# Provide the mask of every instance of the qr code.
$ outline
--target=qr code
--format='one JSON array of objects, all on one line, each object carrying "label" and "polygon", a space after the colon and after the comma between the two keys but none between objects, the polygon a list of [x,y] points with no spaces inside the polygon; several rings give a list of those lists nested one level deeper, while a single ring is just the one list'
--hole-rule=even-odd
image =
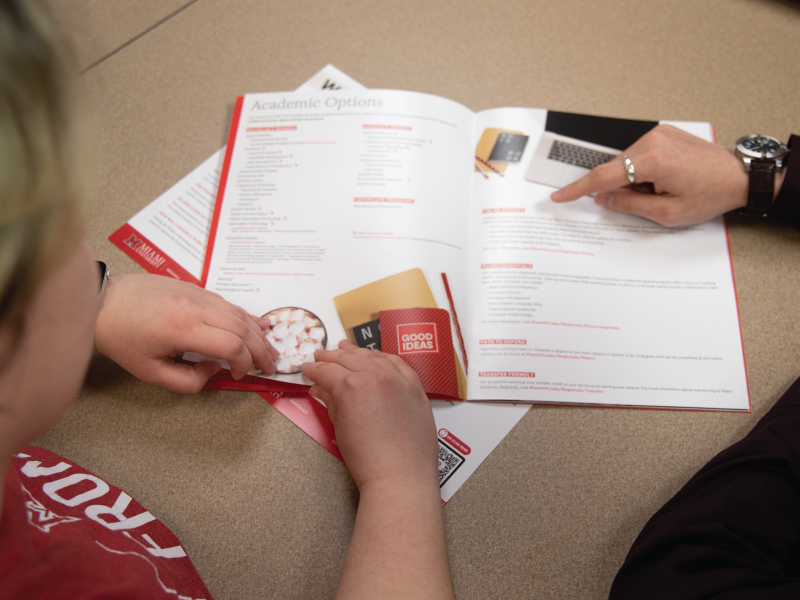
[{"label": "qr code", "polygon": [[465,461],[465,458],[439,439],[439,482],[441,487]]}]

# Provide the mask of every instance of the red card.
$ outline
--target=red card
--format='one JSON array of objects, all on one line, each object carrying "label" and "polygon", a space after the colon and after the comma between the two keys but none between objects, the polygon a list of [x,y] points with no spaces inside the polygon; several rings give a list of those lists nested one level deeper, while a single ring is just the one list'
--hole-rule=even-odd
[{"label": "red card", "polygon": [[399,355],[416,371],[428,396],[435,399],[451,399],[458,400],[458,385],[450,324],[450,315],[446,310],[431,308],[413,308],[384,311],[380,311],[381,351]]}]

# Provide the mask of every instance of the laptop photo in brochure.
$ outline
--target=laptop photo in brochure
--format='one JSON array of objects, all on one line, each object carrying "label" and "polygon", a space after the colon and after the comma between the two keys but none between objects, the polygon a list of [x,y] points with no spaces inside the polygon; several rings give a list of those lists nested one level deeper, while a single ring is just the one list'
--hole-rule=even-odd
[{"label": "laptop photo in brochure", "polygon": [[657,122],[641,121],[548,111],[545,129],[526,171],[525,179],[532,182],[560,188],[582,177],[595,167],[610,161],[632,144],[640,137],[656,126]]}]

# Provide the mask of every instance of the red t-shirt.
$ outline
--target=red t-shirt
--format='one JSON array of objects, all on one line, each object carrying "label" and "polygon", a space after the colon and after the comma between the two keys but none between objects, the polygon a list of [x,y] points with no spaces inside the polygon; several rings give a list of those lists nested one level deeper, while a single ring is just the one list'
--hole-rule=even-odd
[{"label": "red t-shirt", "polygon": [[5,478],[5,498],[0,524],[0,598],[83,599],[211,599],[210,594],[177,538],[171,531],[125,493],[78,466],[49,451],[35,447],[27,447],[14,457]]}]

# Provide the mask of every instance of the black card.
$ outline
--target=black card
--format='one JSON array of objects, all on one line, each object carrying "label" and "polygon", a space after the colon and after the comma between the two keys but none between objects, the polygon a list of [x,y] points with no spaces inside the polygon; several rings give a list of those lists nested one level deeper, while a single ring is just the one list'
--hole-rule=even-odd
[{"label": "black card", "polygon": [[529,138],[528,136],[516,134],[504,133],[500,133],[488,161],[493,162],[516,163],[520,161]]},{"label": "black card", "polygon": [[361,325],[353,327],[353,331],[356,342],[359,347],[374,350],[381,350],[380,321],[381,320],[377,319]]}]

